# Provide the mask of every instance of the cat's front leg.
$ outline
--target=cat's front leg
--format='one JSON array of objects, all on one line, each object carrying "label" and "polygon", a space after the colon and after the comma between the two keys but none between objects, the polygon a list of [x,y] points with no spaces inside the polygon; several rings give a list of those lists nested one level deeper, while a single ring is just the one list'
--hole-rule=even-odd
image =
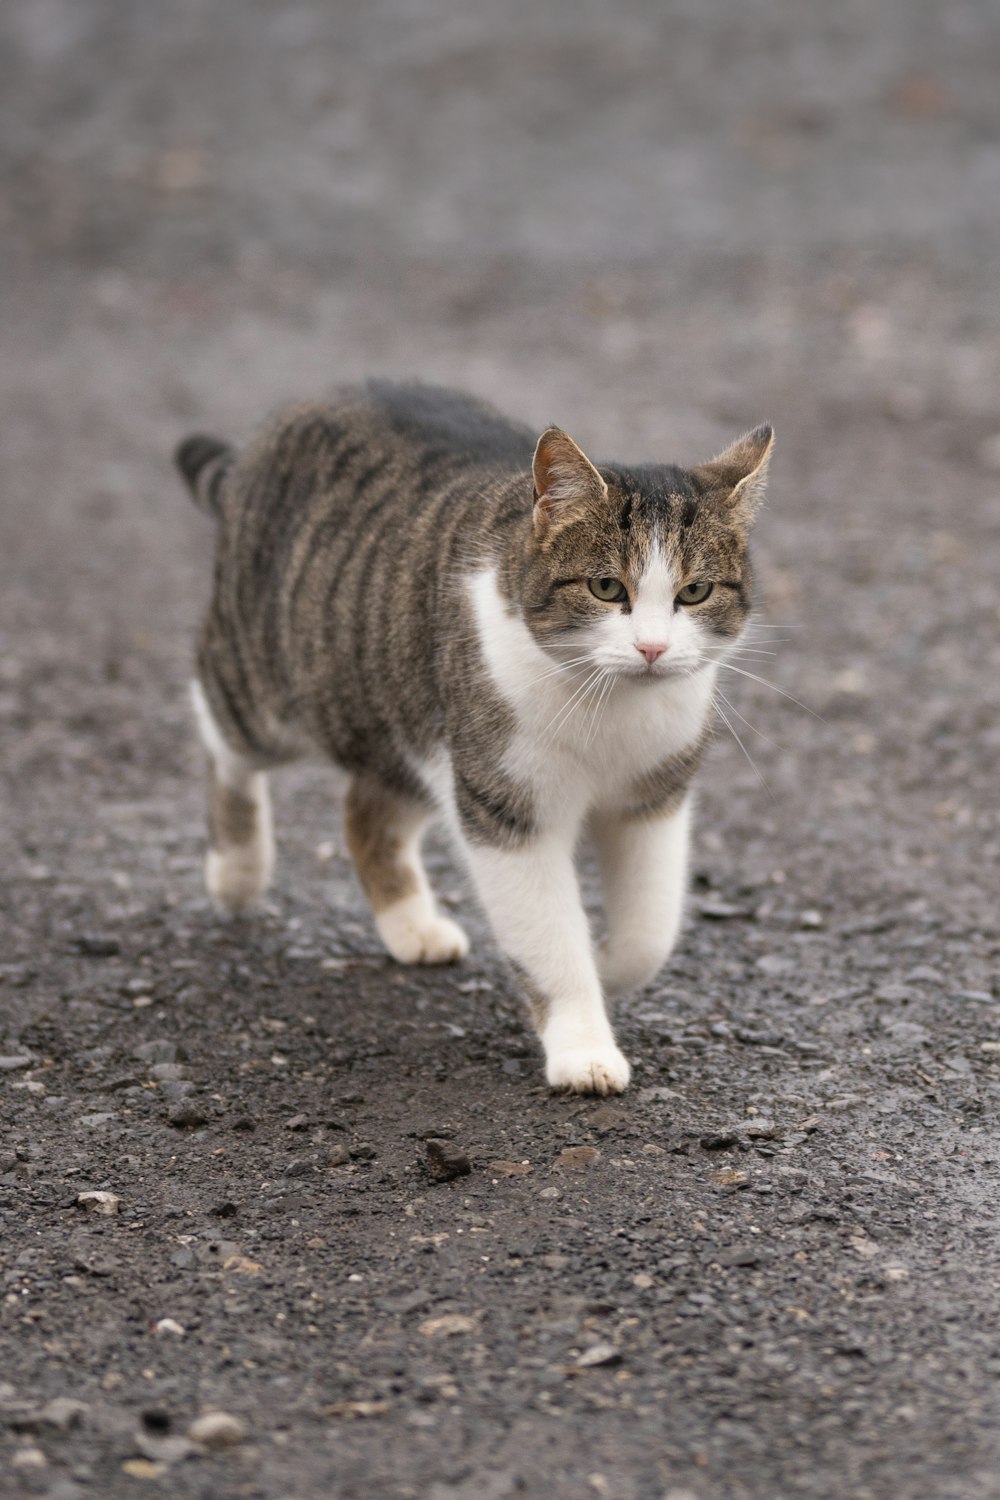
[{"label": "cat's front leg", "polygon": [[569,842],[551,836],[533,839],[515,850],[478,845],[469,848],[469,860],[481,899],[498,940],[523,979],[545,1055],[547,1080],[553,1088],[604,1095],[622,1092],[629,1082],[630,1066],[616,1044],[607,1014],[593,955],[590,932],[581,900]]},{"label": "cat's front leg", "polygon": [[690,796],[672,814],[638,819],[607,811],[593,819],[592,829],[603,885],[608,935],[599,952],[599,970],[606,993],[614,996],[640,987],[656,976],[672,950],[680,929],[686,890],[690,823]]}]

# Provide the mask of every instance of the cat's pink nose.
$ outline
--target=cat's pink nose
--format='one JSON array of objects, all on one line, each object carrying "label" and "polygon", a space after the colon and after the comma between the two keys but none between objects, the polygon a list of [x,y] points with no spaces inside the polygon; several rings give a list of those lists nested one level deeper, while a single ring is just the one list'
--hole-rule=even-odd
[{"label": "cat's pink nose", "polygon": [[652,665],[667,649],[666,643],[652,642],[640,642],[636,644],[636,648],[644,657],[648,664]]}]

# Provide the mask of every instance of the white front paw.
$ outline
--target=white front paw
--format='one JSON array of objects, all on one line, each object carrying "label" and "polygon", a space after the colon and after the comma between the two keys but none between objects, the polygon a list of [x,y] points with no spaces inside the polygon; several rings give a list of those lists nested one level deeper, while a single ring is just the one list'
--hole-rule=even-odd
[{"label": "white front paw", "polygon": [[444,964],[454,962],[465,956],[469,949],[468,937],[458,924],[427,909],[426,904],[406,899],[376,916],[376,925],[383,942],[394,959],[403,964]]},{"label": "white front paw", "polygon": [[614,1042],[594,1046],[577,1046],[546,1050],[546,1078],[551,1088],[579,1093],[592,1093],[602,1095],[623,1093],[630,1080],[630,1066]]}]

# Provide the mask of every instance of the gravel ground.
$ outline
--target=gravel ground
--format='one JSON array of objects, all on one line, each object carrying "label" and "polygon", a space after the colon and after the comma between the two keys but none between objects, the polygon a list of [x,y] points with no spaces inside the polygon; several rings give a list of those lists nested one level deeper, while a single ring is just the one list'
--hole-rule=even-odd
[{"label": "gravel ground", "polygon": [[[2,450],[0,685],[3,755],[0,1005],[0,1492],[72,1500],[157,1494],[205,1500],[495,1500],[534,1495],[629,1500],[989,1500],[1000,1495],[998,1223],[1000,534],[1000,20],[993,0],[797,6],[786,0],[558,3],[373,0],[362,5],[9,0],[0,19]],[[703,778],[690,917],[680,950],[658,983],[620,1008],[635,1087],[614,1102],[548,1097],[518,1003],[445,848],[435,854],[440,888],[480,941],[460,969],[416,975],[381,956],[344,855],[335,775],[305,766],[278,779],[279,881],[262,914],[220,924],[201,891],[202,785],[184,697],[195,621],[207,590],[211,536],[168,467],[173,442],[194,424],[239,438],[270,405],[370,373],[418,375],[473,389],[538,426],[556,420],[596,455],[696,461],[754,422],[773,419],[780,439],[757,554],[777,654],[730,691],[746,751],[722,734]]]}]

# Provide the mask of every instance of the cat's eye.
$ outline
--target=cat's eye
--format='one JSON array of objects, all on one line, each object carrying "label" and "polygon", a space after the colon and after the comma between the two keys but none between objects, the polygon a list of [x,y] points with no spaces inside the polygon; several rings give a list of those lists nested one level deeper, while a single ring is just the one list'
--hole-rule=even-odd
[{"label": "cat's eye", "polygon": [[707,599],[713,590],[713,584],[709,582],[693,582],[684,586],[678,593],[676,597],[676,602],[682,605],[696,605]]},{"label": "cat's eye", "polygon": [[620,602],[626,598],[627,591],[623,583],[615,578],[606,577],[590,579],[588,585],[591,592],[597,599],[607,603]]}]

